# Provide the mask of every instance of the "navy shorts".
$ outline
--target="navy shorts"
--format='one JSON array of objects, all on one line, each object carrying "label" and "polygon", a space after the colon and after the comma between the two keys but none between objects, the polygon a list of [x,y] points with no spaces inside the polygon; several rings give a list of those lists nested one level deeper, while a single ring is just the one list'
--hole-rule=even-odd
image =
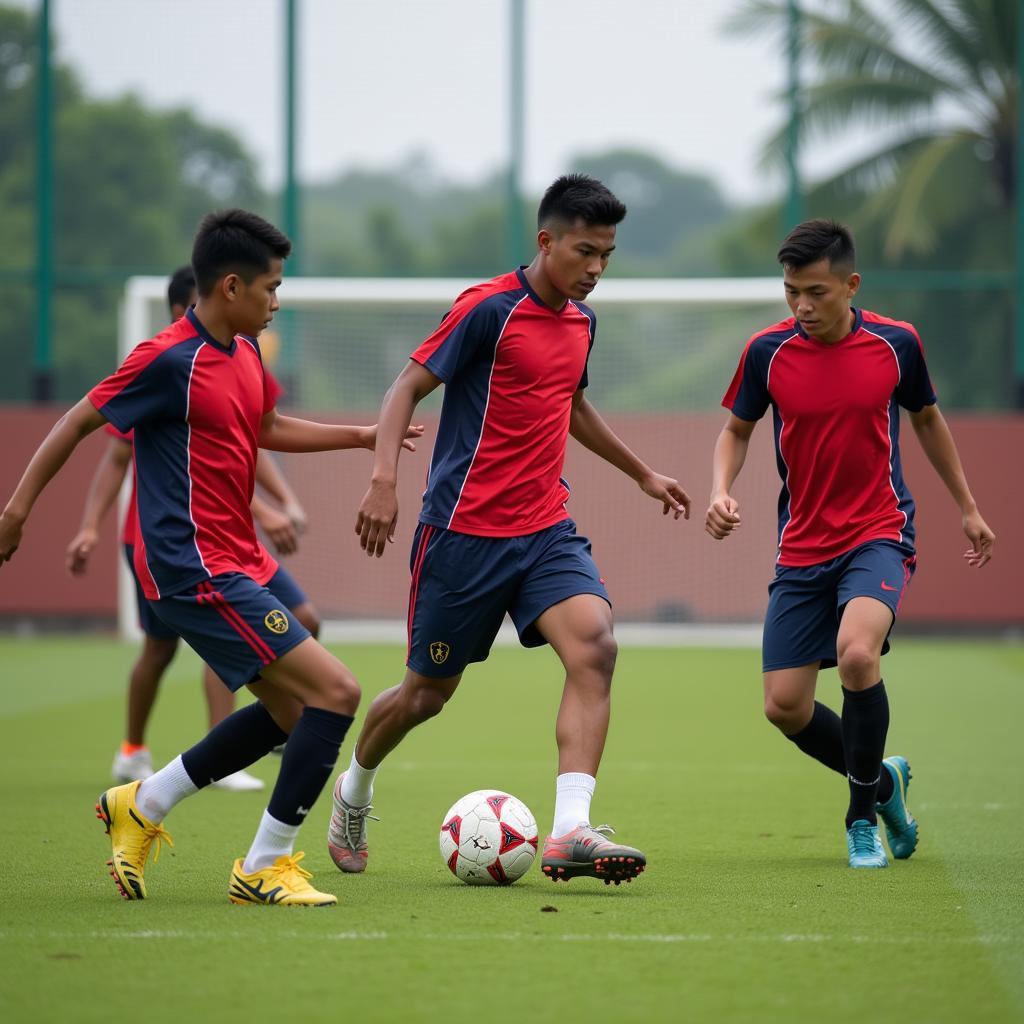
[{"label": "navy shorts", "polygon": [[463,534],[420,523],[416,531],[411,552],[411,581],[408,620],[409,644],[407,666],[424,677],[445,678],[459,675],[470,662],[485,661],[506,612],[510,615],[524,647],[537,647],[547,643],[535,626],[537,618],[551,606],[578,594],[594,594],[611,603],[591,554],[590,541],[577,534],[574,521],[566,520],[526,536],[499,538]]},{"label": "navy shorts", "polygon": [[284,594],[304,596],[290,575],[286,574],[289,585],[280,593],[273,589],[280,571],[263,587],[245,574],[235,573],[218,575],[183,592],[151,602],[151,606],[164,624],[181,636],[233,691],[259,678],[263,668],[279,658],[311,635],[292,613]]},{"label": "navy shorts", "polygon": [[135,585],[139,627],[146,636],[152,639],[166,641],[177,640],[178,634],[168,626],[164,624],[154,611],[149,601],[145,596],[135,571],[134,562],[134,545],[126,544],[122,547]]},{"label": "navy shorts", "polygon": [[[881,540],[866,543],[827,562],[805,567],[777,567],[776,575],[769,587],[769,599],[763,631],[762,651],[764,672],[821,662],[821,669],[837,665],[837,640],[840,620],[846,605],[852,598],[865,596],[877,599],[891,608],[894,621],[916,566],[914,550],[896,542]],[[883,644],[882,655],[889,650],[888,635]]]}]

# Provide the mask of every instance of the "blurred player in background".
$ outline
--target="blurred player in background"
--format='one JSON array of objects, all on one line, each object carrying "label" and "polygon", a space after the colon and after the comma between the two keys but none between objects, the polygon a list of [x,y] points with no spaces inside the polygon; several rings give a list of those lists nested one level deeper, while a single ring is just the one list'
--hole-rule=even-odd
[{"label": "blurred player in background", "polygon": [[[247,685],[258,700],[231,713],[204,738],[147,779],[109,788],[96,806],[112,842],[111,873],[125,899],[145,899],[144,870],[154,843],[171,842],[161,822],[181,800],[260,759],[278,744],[287,741],[278,778],[248,853],[234,862],[228,881],[229,900],[242,904],[327,906],[337,899],[313,888],[294,848],[299,828],[328,780],[362,693],[351,671],[317,642],[270,588],[278,566],[257,539],[251,509],[257,448],[293,452],[375,447],[377,428],[320,424],[278,414],[256,339],[279,308],[277,294],[291,242],[256,214],[236,209],[209,214],[201,223],[191,252],[198,293],[197,305],[154,338],[139,344],[114,374],[96,386],[59,421],[37,450],[0,518],[0,565],[14,554],[36,499],[86,435],[110,421],[123,433],[133,430],[139,544],[135,552],[136,574],[159,619],[181,636],[233,691]],[[423,428],[409,428],[407,436],[419,436]]]},{"label": "blurred player in background", "polygon": [[[706,518],[706,531],[720,541],[740,526],[739,505],[731,495],[757,421],[773,408],[777,462],[784,483],[779,501],[779,546],[763,634],[765,716],[802,751],[848,779],[850,797],[846,818],[849,865],[856,868],[885,868],[887,859],[878,834],[877,815],[884,820],[891,853],[898,860],[912,856],[919,833],[906,801],[911,769],[903,756],[883,757],[890,712],[880,661],[915,565],[914,503],[902,477],[899,444],[899,407],[905,408],[924,451],[956,503],[971,547],[963,557],[976,568],[990,560],[994,538],[971,495],[952,436],[936,401],[915,327],[850,305],[860,286],[850,230],[832,221],[813,220],[795,227],[778,250],[787,301],[793,316],[756,334],[747,345],[722,404],[732,411],[714,449],[712,496]],[[814,699],[819,670],[838,665],[843,701],[841,717]]]},{"label": "blurred player in background", "polygon": [[588,359],[595,335],[595,314],[582,302],[596,286],[615,247],[616,227],[627,210],[602,183],[579,174],[557,179],[539,206],[538,252],[531,264],[465,291],[394,382],[383,402],[372,482],[360,506],[356,528],[365,552],[379,557],[394,533],[397,515],[396,466],[402,441],[417,403],[444,383],[443,410],[412,553],[407,670],[402,683],[377,697],[365,721],[349,769],[337,781],[328,841],[330,851],[341,871],[361,872],[368,856],[365,832],[375,774],[382,760],[412,728],[441,711],[455,691],[468,664],[485,660],[506,612],[511,615],[524,647],[552,645],[567,674],[556,725],[558,755],[554,824],[543,849],[542,868],[552,879],[592,876],[611,882],[629,881],[645,868],[641,851],[609,841],[607,827],[591,828],[590,806],[609,723],[611,683],[617,652],[610,601],[585,537],[578,534],[566,508],[570,487],[561,477],[568,434],[621,471],[677,518],[689,514],[690,499],[675,480],[657,473],[624,445],[585,397]]},{"label": "blurred player in background", "polygon": [[[146,728],[154,706],[161,680],[176,652],[179,637],[152,610],[135,573],[134,552],[137,541],[137,513],[132,492],[122,532],[122,545],[135,585],[140,629],[143,633],[143,646],[130,674],[127,701],[126,735],[113,759],[112,772],[115,781],[126,782],[148,778],[153,772],[151,753],[145,742]],[[83,575],[99,538],[100,523],[117,497],[132,460],[132,436],[107,423],[105,431],[112,436],[87,493],[81,526],[66,551],[67,568],[74,575]],[[272,542],[278,555],[287,555],[297,551],[299,533],[307,527],[305,513],[272,457],[262,450],[257,454],[256,483],[277,501],[280,511],[254,495],[251,504],[254,520]],[[321,625],[315,609],[287,569],[279,567],[270,590],[279,595],[296,618],[316,637]],[[235,697],[210,667],[204,664],[203,681],[210,730],[234,710]],[[175,270],[168,284],[168,303],[172,322],[181,318],[196,301],[194,274],[190,265]],[[249,791],[265,788],[262,780],[243,770],[212,783],[218,789]],[[268,369],[267,376],[279,396],[281,392]]]}]

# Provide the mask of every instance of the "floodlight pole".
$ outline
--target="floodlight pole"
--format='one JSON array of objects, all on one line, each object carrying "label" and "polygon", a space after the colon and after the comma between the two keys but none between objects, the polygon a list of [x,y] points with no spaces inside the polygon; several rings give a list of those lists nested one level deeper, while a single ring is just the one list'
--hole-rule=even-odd
[{"label": "floodlight pole", "polygon": [[283,192],[283,230],[293,243],[289,263],[289,273],[294,276],[301,273],[301,222],[299,187],[296,174],[297,122],[297,30],[299,0],[285,0],[285,47],[285,176]]},{"label": "floodlight pole", "polygon": [[787,233],[803,220],[803,208],[799,166],[800,95],[799,67],[800,59],[800,36],[802,16],[798,0],[787,0],[788,17],[787,40],[788,83],[787,88],[788,120],[786,140],[787,192],[784,213],[784,228]]},{"label": "floodlight pole", "polygon": [[506,212],[505,253],[507,266],[517,266],[525,260],[529,261],[531,253],[527,252],[523,216],[521,184],[525,141],[525,0],[510,0],[510,37],[509,118],[510,122],[509,145],[509,159],[506,195]]},{"label": "floodlight pole", "polygon": [[36,143],[37,157],[35,190],[36,200],[36,333],[33,365],[32,396],[36,403],[49,402],[53,396],[53,373],[51,351],[51,306],[53,298],[53,206],[54,180],[53,163],[52,58],[50,40],[51,0],[40,0],[37,33]]}]

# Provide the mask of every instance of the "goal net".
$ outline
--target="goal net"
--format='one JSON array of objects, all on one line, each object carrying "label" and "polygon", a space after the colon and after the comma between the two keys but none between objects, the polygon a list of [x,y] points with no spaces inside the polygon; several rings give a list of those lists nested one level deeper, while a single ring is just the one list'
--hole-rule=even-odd
[{"label": "goal net", "polygon": [[[657,471],[677,478],[693,499],[691,520],[674,522],[630,480],[570,439],[565,474],[573,489],[568,509],[591,544],[614,603],[617,622],[669,627],[756,623],[763,612],[774,559],[777,480],[769,423],[755,431],[746,466],[734,492],[741,504],[742,528],[725,542],[714,542],[702,529],[711,481],[711,452],[727,413],[719,404],[749,335],[787,315],[780,282],[775,279],[603,280],[589,303],[597,312],[597,339],[590,360],[588,397],[622,439]],[[287,412],[338,422],[373,423],[384,393],[419,342],[433,330],[458,294],[474,282],[457,280],[286,278],[279,292],[282,308],[260,344],[267,364],[286,390],[280,406]],[[400,636],[407,610],[408,554],[436,426],[442,388],[419,406],[415,419],[428,428],[417,452],[401,458],[399,489],[400,517],[395,542],[380,560],[365,557],[353,531],[357,507],[367,487],[372,459],[367,451],[275,456],[307,512],[310,525],[298,553],[282,561],[306,590],[325,620],[325,636]],[[122,309],[121,354],[167,324],[164,278],[139,277],[129,280]],[[121,623],[124,633],[135,630],[134,595],[127,579],[121,579]]]}]

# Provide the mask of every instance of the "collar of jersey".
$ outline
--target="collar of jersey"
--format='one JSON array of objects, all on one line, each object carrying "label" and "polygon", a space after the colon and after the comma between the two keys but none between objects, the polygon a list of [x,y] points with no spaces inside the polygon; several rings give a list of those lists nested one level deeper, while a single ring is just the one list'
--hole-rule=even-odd
[{"label": "collar of jersey", "polygon": [[855,317],[854,322],[850,331],[844,338],[835,343],[829,344],[823,343],[813,338],[807,334],[798,321],[794,320],[794,325],[797,332],[801,338],[808,340],[815,344],[822,345],[827,348],[833,348],[847,339],[858,333],[862,326],[863,320],[863,315],[861,310],[856,307],[851,307]]},{"label": "collar of jersey", "polygon": [[220,352],[229,356],[233,355],[237,347],[237,338],[233,338],[229,346],[226,347],[216,340],[209,333],[195,314],[193,306],[187,310],[185,315],[196,331],[199,337],[207,344]]},{"label": "collar of jersey", "polygon": [[516,271],[516,273],[522,286],[533,302],[544,310],[555,316],[559,316],[569,308],[571,300],[567,299],[559,309],[554,309],[542,300],[530,285],[526,277],[525,272],[526,267],[521,265]]}]

